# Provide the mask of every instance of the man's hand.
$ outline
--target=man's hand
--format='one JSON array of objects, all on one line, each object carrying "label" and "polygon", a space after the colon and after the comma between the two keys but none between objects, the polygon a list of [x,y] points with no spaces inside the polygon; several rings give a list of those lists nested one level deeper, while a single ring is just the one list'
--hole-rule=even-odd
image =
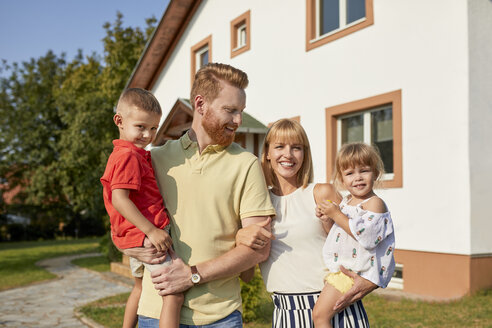
[{"label": "man's hand", "polygon": [[168,252],[172,259],[171,265],[157,269],[151,273],[152,281],[156,290],[160,291],[157,293],[162,296],[184,292],[193,286],[191,279],[191,268],[187,265],[179,258],[176,255],[172,249],[169,249]]},{"label": "man's hand", "polygon": [[125,249],[120,249],[121,252],[128,256],[133,257],[145,263],[152,264],[156,264],[161,263],[165,260],[167,252],[159,252],[151,243],[146,237],[144,240],[143,247],[137,247]]},{"label": "man's hand", "polygon": [[269,226],[271,222],[271,218],[269,218],[263,222],[256,224],[252,224],[239,230],[236,235],[236,245],[242,244],[253,249],[260,249],[264,248],[267,244],[269,240],[275,239],[274,235],[269,231],[265,227]]},{"label": "man's hand", "polygon": [[155,248],[159,251],[164,252],[171,248],[172,244],[172,240],[169,234],[164,230],[158,228],[154,228],[147,236],[150,241]]},{"label": "man's hand", "polygon": [[354,283],[353,287],[339,298],[336,303],[333,309],[334,311],[338,312],[345,308],[351,304],[361,299],[368,294],[378,287],[378,286],[368,280],[365,279],[353,272],[348,270],[342,266],[340,266],[340,270],[345,274],[350,277],[354,278]]}]

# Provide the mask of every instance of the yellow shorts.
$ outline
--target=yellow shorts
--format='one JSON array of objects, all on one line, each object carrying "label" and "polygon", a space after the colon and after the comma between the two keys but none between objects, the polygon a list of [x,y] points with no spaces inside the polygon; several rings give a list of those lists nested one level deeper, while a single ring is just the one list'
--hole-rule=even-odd
[{"label": "yellow shorts", "polygon": [[343,294],[349,290],[353,285],[354,283],[353,278],[350,277],[343,273],[343,272],[340,271],[335,273],[331,273],[331,272],[326,275],[324,280],[331,285],[341,292]]}]

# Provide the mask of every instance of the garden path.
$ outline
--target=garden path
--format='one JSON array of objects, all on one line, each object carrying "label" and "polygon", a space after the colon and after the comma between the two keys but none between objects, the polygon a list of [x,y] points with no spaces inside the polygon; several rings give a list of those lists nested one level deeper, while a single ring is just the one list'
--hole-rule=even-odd
[{"label": "garden path", "polygon": [[4,291],[0,292],[0,327],[67,327],[88,327],[73,314],[75,308],[98,299],[109,296],[130,291],[130,287],[111,280],[98,273],[75,266],[70,263],[75,258],[95,256],[99,255],[98,253],[59,257],[41,261],[37,264],[57,275],[59,279]]}]

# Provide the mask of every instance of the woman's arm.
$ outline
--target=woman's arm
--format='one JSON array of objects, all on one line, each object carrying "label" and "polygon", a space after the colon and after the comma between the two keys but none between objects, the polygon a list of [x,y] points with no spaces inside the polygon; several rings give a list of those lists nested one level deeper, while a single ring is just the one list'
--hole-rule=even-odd
[{"label": "woman's arm", "polygon": [[339,203],[342,199],[341,195],[337,192],[333,185],[328,183],[321,183],[315,185],[313,192],[316,204],[317,203],[316,214],[322,223],[324,229],[327,234],[334,223],[334,221],[327,217],[323,217],[321,212],[319,210],[319,205],[326,200],[330,200]]}]

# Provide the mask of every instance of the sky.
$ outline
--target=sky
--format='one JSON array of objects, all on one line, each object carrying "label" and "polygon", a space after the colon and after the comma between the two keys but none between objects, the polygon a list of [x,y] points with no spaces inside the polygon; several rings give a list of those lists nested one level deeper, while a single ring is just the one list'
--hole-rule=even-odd
[{"label": "sky", "polygon": [[105,35],[105,31],[102,26],[106,22],[115,22],[117,10],[123,14],[123,26],[146,27],[145,19],[154,16],[160,20],[170,0],[0,0],[0,60],[4,59],[10,64],[14,62],[19,63],[45,55],[50,48],[57,56],[65,51],[67,60],[73,59],[79,49],[82,49],[84,54],[88,55],[94,51],[101,55],[103,54],[103,44],[101,40]]}]

